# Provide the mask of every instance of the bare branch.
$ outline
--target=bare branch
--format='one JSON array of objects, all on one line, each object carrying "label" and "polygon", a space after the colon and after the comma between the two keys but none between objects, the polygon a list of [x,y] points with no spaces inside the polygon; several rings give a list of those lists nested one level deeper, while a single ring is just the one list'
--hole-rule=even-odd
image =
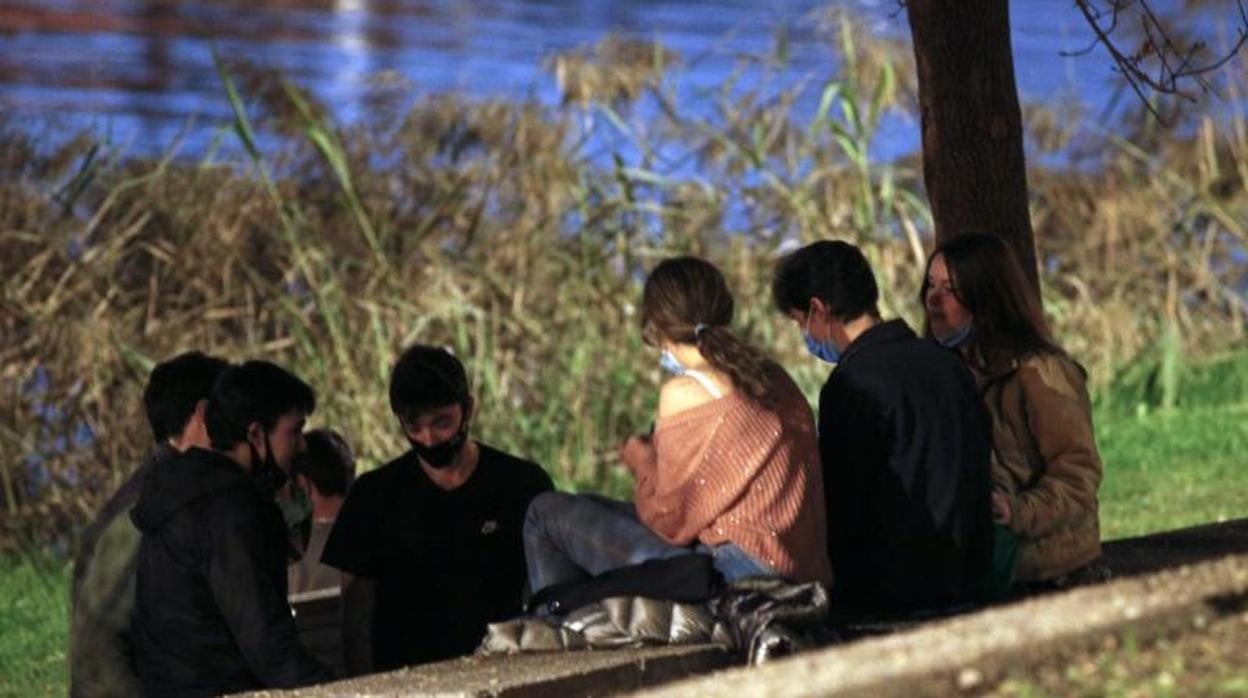
[{"label": "bare branch", "polygon": [[[1153,116],[1159,121],[1164,121],[1154,106],[1147,98],[1143,91],[1139,77],[1140,73],[1136,61],[1122,52],[1110,38],[1108,34],[1108,28],[1102,28],[1098,20],[1102,15],[1101,11],[1090,3],[1090,0],[1075,0],[1076,7],[1081,11],[1098,40],[1110,54],[1115,64],[1115,69],[1122,74],[1133,91]],[[1114,8],[1114,16],[1111,22],[1111,26],[1117,26],[1117,17],[1120,7],[1115,3]],[[1146,81],[1148,76],[1143,76]]]},{"label": "bare branch", "polygon": [[[1120,74],[1152,115],[1163,124],[1168,124],[1149,98],[1149,94],[1173,96],[1189,102],[1195,101],[1198,95],[1188,88],[1189,83],[1203,93],[1213,93],[1214,89],[1207,76],[1227,64],[1248,41],[1248,7],[1243,0],[1236,0],[1238,11],[1237,39],[1231,48],[1211,61],[1200,62],[1208,47],[1205,41],[1197,40],[1189,43],[1177,41],[1163,18],[1157,14],[1148,0],[1105,0],[1104,5],[1096,0],[1074,0],[1074,4],[1083,16],[1095,35],[1092,45],[1077,52],[1067,52],[1062,55],[1083,55],[1098,43],[1104,47],[1113,61],[1113,70]],[[1122,49],[1115,35],[1128,11],[1138,15],[1142,41],[1139,47],[1130,53]]]}]

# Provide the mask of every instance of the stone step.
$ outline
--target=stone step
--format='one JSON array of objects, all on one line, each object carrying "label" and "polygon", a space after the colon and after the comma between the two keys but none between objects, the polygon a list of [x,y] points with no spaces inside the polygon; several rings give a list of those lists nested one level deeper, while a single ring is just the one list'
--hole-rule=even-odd
[{"label": "stone step", "polygon": [[1248,518],[1105,543],[1105,557],[1118,578],[1106,585],[1046,596],[940,621],[895,624],[886,629],[890,634],[809,653],[769,666],[714,674],[704,679],[680,680],[733,666],[734,655],[713,646],[668,647],[464,658],[288,692],[260,692],[252,695],[342,696],[367,695],[510,696],[596,696],[623,693],[674,681],[679,682],[656,690],[652,695],[912,695],[918,685],[939,693],[963,683],[987,682],[1012,664],[1040,660],[1068,647],[1095,641],[1109,633],[1136,627],[1141,637],[1216,616],[1220,605],[1241,603],[1248,585]]},{"label": "stone step", "polygon": [[1201,628],[1223,615],[1239,612],[1248,605],[1248,555],[1233,555],[1216,560],[1027,600],[925,625],[908,631],[806,653],[759,667],[733,669],[670,684],[636,694],[650,698],[767,696],[917,696],[961,694],[996,683],[1010,670],[1067,656],[1080,657],[1100,646],[1107,636],[1128,633],[1138,641]]},{"label": "stone step", "polygon": [[1231,554],[1248,554],[1248,518],[1190,527],[1106,542],[1102,545],[1105,560],[1116,577],[1133,576],[1219,558]]},{"label": "stone step", "polygon": [[344,696],[429,696],[475,698],[485,696],[524,698],[615,695],[706,673],[729,666],[734,660],[733,655],[716,646],[697,645],[631,649],[536,653],[507,656],[467,657],[290,691],[262,691],[245,694],[254,698],[265,696],[297,696],[301,698],[316,698]]}]

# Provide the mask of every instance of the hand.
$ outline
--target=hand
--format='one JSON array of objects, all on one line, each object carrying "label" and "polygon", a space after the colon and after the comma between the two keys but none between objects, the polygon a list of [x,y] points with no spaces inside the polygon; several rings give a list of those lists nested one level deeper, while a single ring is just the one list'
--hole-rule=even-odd
[{"label": "hand", "polygon": [[618,448],[618,456],[621,463],[629,470],[635,473],[640,466],[651,464],[656,458],[654,446],[650,436],[646,435],[632,435]]},{"label": "hand", "polygon": [[991,500],[993,519],[995,523],[1008,526],[1012,521],[1011,499],[1008,495],[994,491],[991,495]]}]

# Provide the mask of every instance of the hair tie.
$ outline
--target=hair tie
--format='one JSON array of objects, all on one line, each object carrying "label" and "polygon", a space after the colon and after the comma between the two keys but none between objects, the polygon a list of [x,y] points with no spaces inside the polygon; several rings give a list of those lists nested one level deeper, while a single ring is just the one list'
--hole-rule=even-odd
[{"label": "hair tie", "polygon": [[699,323],[695,325],[694,334],[695,340],[700,339],[701,335],[706,331],[710,329],[709,326],[703,323]]}]

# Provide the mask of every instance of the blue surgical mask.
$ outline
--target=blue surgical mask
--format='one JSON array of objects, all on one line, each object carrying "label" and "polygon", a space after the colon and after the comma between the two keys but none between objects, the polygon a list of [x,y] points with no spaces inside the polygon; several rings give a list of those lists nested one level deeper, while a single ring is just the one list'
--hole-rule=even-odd
[{"label": "blue surgical mask", "polygon": [[809,327],[810,321],[810,315],[809,311],[806,321],[806,325],[802,328],[804,340],[809,353],[823,361],[834,364],[838,363],[841,357],[841,351],[831,340],[823,341],[817,340],[811,335]]},{"label": "blue surgical mask", "polygon": [[823,361],[834,364],[839,362],[841,354],[838,348],[830,341],[819,341],[813,338],[808,330],[803,330],[803,337],[808,351],[813,355]]},{"label": "blue surgical mask", "polygon": [[964,344],[969,338],[973,332],[973,323],[967,323],[965,326],[942,338],[937,338],[938,343],[947,348],[955,349]]},{"label": "blue surgical mask", "polygon": [[675,376],[680,376],[684,374],[686,370],[679,360],[668,350],[663,350],[659,361],[661,369]]}]

